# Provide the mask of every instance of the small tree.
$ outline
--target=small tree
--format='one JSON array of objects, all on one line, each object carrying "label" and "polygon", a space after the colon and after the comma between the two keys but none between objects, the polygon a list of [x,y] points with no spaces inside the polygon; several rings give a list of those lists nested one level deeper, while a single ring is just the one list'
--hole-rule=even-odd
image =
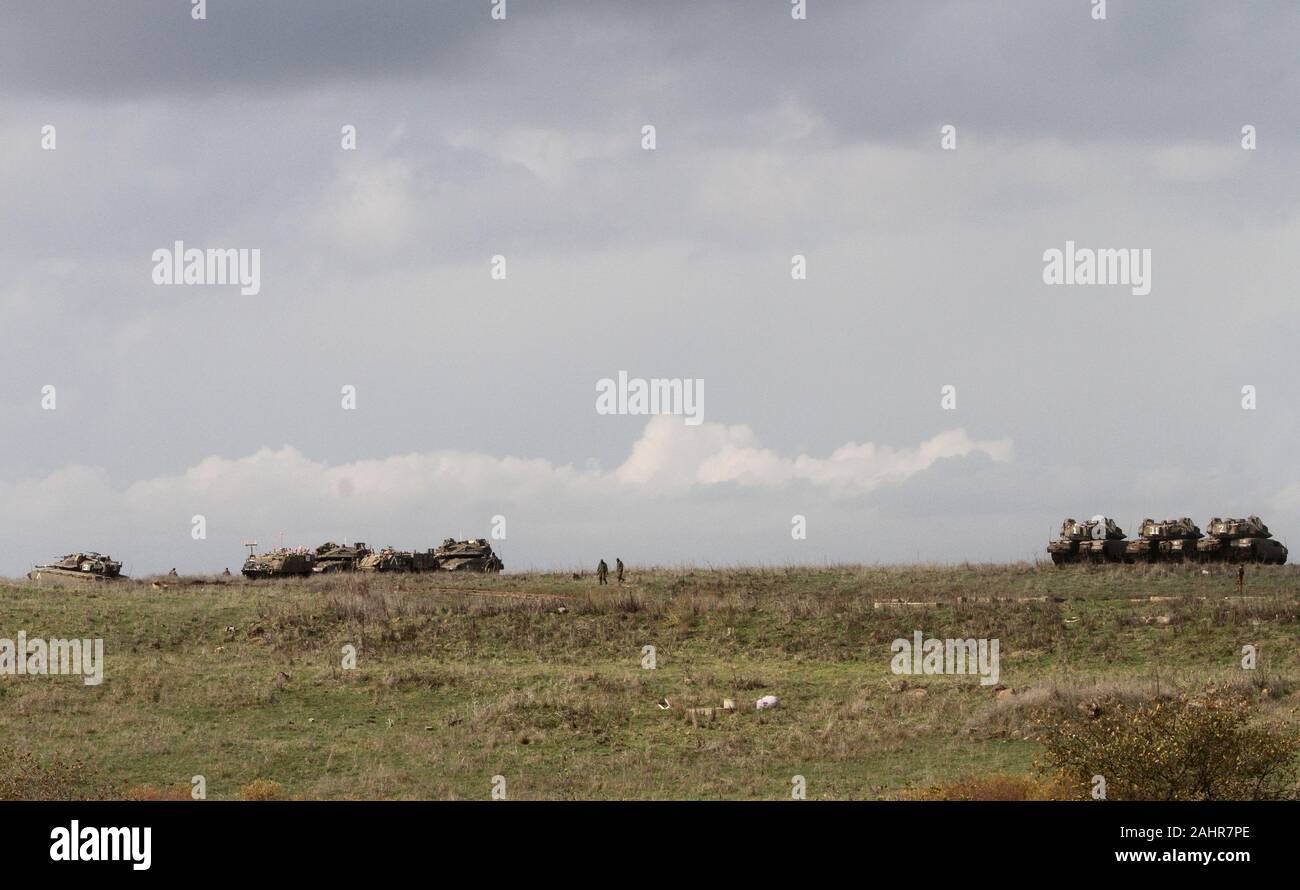
[{"label": "small tree", "polygon": [[1268,728],[1247,726],[1251,709],[1243,700],[1212,695],[1199,699],[1183,697],[1131,705],[1113,699],[1096,703],[1089,717],[1073,718],[1045,727],[1040,736],[1050,765],[1079,788],[1091,788],[1094,776],[1103,776],[1108,800],[1288,800],[1300,797],[1297,762],[1300,739]]}]

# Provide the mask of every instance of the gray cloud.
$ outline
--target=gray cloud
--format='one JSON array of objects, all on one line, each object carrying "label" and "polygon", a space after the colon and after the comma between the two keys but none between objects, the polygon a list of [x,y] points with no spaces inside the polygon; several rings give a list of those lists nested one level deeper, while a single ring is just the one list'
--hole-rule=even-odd
[{"label": "gray cloud", "polygon": [[[592,384],[617,372],[706,379],[710,422],[744,426],[777,455],[828,454],[845,442],[919,443],[959,426],[975,441],[1015,441],[1012,461],[970,456],[818,509],[806,549],[790,549],[788,494],[761,491],[699,492],[687,505],[617,510],[590,497],[559,513],[543,498],[511,502],[519,561],[544,565],[560,540],[638,540],[662,559],[910,558],[917,527],[949,530],[927,558],[1017,558],[1038,550],[1063,513],[1260,512],[1282,534],[1300,527],[1295,460],[1297,226],[1297,11],[1292,3],[1110,3],[1108,22],[1091,22],[1087,3],[811,3],[808,22],[791,22],[786,4],[509,2],[509,20],[492,23],[487,4],[220,3],[193,23],[186,3],[10,3],[0,39],[0,352],[0,485],[20,486],[88,465],[110,489],[287,446],[331,466],[446,451],[540,459],[556,466],[619,466],[642,433],[642,418],[595,415]],[[111,527],[116,502],[60,500],[65,512],[19,497],[0,551],[0,571],[13,571]],[[1069,239],[1091,246],[1152,248],[1155,290],[1047,288],[1040,279],[1042,252]],[[191,245],[261,248],[263,292],[152,286],[150,253],[179,239]],[[381,522],[355,499],[300,527],[416,543],[453,530],[426,529],[415,512]],[[461,491],[439,516],[467,533],[496,495]],[[958,151],[939,150],[942,123],[958,125]],[[339,127],[357,125],[359,151],[340,151]],[[809,280],[789,280],[791,254],[808,256]],[[1259,126],[1259,151],[1238,147],[1243,123]],[[1240,410],[1240,386],[1259,386],[1259,410]],[[639,150],[642,124],[658,126],[659,150]],[[358,411],[339,410],[341,385],[358,386]],[[508,257],[509,280],[488,279],[490,256]],[[957,411],[939,409],[939,386],[958,386]],[[58,385],[59,410],[40,410],[42,385]],[[40,126],[58,126],[58,150],[40,150]],[[152,535],[175,516],[140,522]]]}]

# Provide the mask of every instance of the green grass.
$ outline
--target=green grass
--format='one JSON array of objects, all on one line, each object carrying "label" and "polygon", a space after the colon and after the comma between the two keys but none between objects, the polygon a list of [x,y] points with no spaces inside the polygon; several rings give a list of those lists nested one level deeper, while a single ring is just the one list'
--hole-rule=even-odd
[{"label": "green grass", "polygon": [[[604,587],[569,575],[439,576],[342,576],[285,582],[155,579],[78,590],[0,581],[0,637],[103,637],[106,680],[95,688],[74,677],[0,677],[0,739],[45,758],[80,759],[117,788],[176,785],[202,773],[210,798],[233,798],[256,778],[280,782],[288,795],[307,798],[487,798],[492,775],[505,775],[509,798],[786,798],[795,774],[806,776],[809,798],[879,798],[970,775],[1029,772],[1040,750],[1028,731],[1035,717],[1068,712],[1101,691],[1137,698],[1214,683],[1253,697],[1259,720],[1300,725],[1300,568],[1250,567],[1243,601],[1237,601],[1236,568],[1120,566],[1096,568],[1025,565],[632,570],[628,585]],[[935,637],[999,638],[1003,696],[971,677],[897,677],[890,672],[890,642],[918,630]],[[719,704],[735,698],[740,710],[693,726],[684,709]],[[938,603],[927,607],[873,608],[873,602],[898,599]],[[752,703],[768,692],[781,696],[781,708],[758,713]],[[1245,643],[1261,652],[1257,671],[1239,667]],[[358,647],[357,669],[341,669],[343,645]],[[656,670],[639,665],[645,644],[657,648]]]}]

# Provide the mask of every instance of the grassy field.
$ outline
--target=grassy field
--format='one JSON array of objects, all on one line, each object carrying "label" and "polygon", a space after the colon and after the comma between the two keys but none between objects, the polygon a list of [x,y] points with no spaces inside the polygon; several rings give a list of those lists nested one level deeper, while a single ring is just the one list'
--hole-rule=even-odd
[{"label": "grassy field", "polygon": [[[933,783],[993,773],[1029,774],[1041,748],[1030,738],[1033,720],[1072,713],[1105,692],[1137,699],[1214,684],[1251,697],[1259,720],[1300,729],[1300,567],[1249,567],[1241,600],[1234,567],[1068,567],[1022,564],[1006,566],[831,567],[631,570],[626,584],[598,588],[592,575],[336,576],[286,582],[160,578],[83,589],[37,588],[24,581],[0,582],[0,638],[104,638],[104,683],[88,687],[77,677],[0,676],[0,741],[43,758],[77,759],[118,790],[184,785],[201,773],[210,798],[232,798],[254,780],[274,781],[292,798],[487,798],[499,774],[510,798],[790,798],[793,775],[806,777],[808,799],[903,797]],[[974,676],[898,677],[890,671],[890,642],[919,630],[930,637],[999,639],[1002,688],[982,686]],[[718,705],[735,698],[738,711],[692,721],[687,708]],[[1242,670],[1241,648],[1258,646],[1259,668]],[[757,712],[753,702],[767,693],[780,696],[780,708]],[[356,669],[342,668],[344,645],[357,647]],[[646,645],[656,646],[656,669],[641,667]]]}]

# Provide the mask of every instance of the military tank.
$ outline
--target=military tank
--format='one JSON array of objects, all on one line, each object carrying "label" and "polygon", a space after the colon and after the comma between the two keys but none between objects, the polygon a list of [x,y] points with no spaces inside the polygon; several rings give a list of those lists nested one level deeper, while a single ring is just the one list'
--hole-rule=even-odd
[{"label": "military tank", "polygon": [[48,564],[35,566],[27,575],[28,579],[43,584],[111,582],[117,580],[125,580],[125,576],[121,575],[121,562],[113,560],[109,556],[93,552],[79,552],[65,555],[60,559]]},{"label": "military tank", "polygon": [[385,547],[380,550],[371,553],[359,561],[357,567],[358,571],[377,572],[429,572],[438,569],[438,561],[433,550],[419,551],[398,551],[391,547]]},{"label": "military tank", "polygon": [[1173,562],[1194,561],[1198,554],[1197,543],[1204,535],[1191,518],[1183,517],[1178,519],[1165,519],[1158,522],[1146,517],[1140,525],[1138,540],[1129,543],[1124,553],[1127,562]]},{"label": "military tank", "polygon": [[312,572],[317,574],[353,571],[357,568],[361,560],[370,555],[372,551],[362,541],[351,545],[341,545],[331,541],[316,548],[313,561]]},{"label": "military tank", "polygon": [[1049,543],[1047,550],[1054,564],[1059,565],[1082,562],[1121,562],[1125,553],[1124,531],[1111,519],[1103,516],[1097,516],[1082,523],[1070,517],[1063,521],[1059,538]]},{"label": "military tank", "polygon": [[250,554],[242,568],[242,574],[249,579],[259,579],[309,576],[312,572],[316,554],[304,548],[280,548],[263,554]]},{"label": "military tank", "polygon": [[494,554],[490,545],[486,539],[457,540],[449,538],[433,551],[440,571],[493,573],[502,571],[504,567],[503,562]]},{"label": "military tank", "polygon": [[1198,559],[1205,562],[1250,562],[1281,565],[1287,561],[1288,551],[1286,547],[1272,538],[1272,534],[1258,516],[1250,516],[1244,519],[1214,517],[1207,526],[1206,537],[1198,541],[1196,546]]},{"label": "military tank", "polygon": [[411,553],[396,550],[391,547],[385,547],[370,553],[357,562],[357,571],[374,572],[407,572],[414,571],[414,561]]}]

